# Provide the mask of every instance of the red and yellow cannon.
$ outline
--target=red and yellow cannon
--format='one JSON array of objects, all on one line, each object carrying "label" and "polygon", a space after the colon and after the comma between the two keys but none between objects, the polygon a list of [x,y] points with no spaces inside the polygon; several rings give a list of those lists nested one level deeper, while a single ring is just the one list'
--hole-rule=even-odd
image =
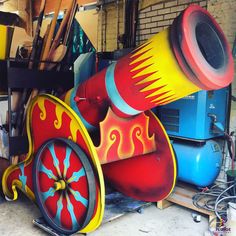
[{"label": "red and yellow cannon", "polygon": [[207,11],[197,6],[191,5],[176,18],[172,26],[151,38],[132,52],[66,93],[62,99],[46,94],[37,96],[31,103],[27,116],[27,132],[30,146],[28,154],[24,161],[16,165],[11,165],[5,172],[3,178],[3,191],[7,198],[15,200],[17,196],[17,188],[25,192],[28,197],[37,203],[45,219],[50,226],[59,232],[65,234],[70,234],[77,231],[88,232],[96,229],[101,223],[104,211],[105,199],[104,179],[119,191],[134,198],[146,201],[156,201],[166,198],[174,188],[177,174],[176,160],[168,137],[161,123],[150,109],[176,100],[202,89],[209,90],[219,89],[228,85],[233,81],[233,61],[229,46],[222,31],[216,22]]}]

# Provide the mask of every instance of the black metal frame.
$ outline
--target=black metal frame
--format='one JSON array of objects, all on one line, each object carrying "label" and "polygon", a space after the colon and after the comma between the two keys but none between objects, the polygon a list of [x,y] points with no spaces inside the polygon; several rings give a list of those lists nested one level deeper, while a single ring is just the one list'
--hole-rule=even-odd
[{"label": "black metal frame", "polygon": [[9,160],[13,156],[17,156],[28,152],[28,140],[27,136],[12,136],[13,123],[12,125],[13,117],[11,105],[11,96],[12,92],[24,89],[42,89],[46,90],[49,89],[51,90],[61,88],[68,90],[74,86],[74,75],[73,71],[51,71],[32,69],[27,69],[27,63],[13,60],[9,59],[10,60],[0,60],[0,78],[1,76],[0,85],[0,89],[8,93],[8,115],[9,123],[8,127],[9,141]]}]

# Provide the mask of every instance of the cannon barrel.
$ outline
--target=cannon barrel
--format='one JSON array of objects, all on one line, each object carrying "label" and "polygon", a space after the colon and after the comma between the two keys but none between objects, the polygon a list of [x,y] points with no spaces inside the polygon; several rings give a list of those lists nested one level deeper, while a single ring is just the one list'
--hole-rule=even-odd
[{"label": "cannon barrel", "polygon": [[109,106],[119,117],[129,117],[150,109],[157,106],[166,104],[203,89],[206,90],[212,90],[219,89],[228,85],[232,82],[234,71],[233,61],[230,48],[222,31],[217,23],[211,15],[204,9],[195,5],[191,5],[178,16],[174,21],[171,27],[155,35],[146,42],[127,55],[73,89],[66,94],[65,100],[78,114],[88,129],[91,129],[98,126],[99,122],[103,120]]}]

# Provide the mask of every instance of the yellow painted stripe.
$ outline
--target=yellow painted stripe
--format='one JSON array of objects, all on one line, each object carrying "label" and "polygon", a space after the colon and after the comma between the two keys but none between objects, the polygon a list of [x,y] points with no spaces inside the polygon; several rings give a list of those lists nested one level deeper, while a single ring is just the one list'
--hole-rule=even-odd
[{"label": "yellow painted stripe", "polygon": [[3,25],[0,25],[0,33],[1,37],[0,42],[0,60],[2,60],[6,59],[6,55],[7,43],[7,26]]}]

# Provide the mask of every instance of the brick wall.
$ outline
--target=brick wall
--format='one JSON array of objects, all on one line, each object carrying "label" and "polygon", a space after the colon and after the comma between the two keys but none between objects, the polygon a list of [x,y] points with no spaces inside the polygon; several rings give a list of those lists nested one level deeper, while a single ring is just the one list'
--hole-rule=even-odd
[{"label": "brick wall", "polygon": [[140,10],[139,15],[138,27],[137,32],[137,36],[136,40],[137,44],[140,44],[144,42],[153,35],[163,30],[171,25],[173,21],[180,13],[183,10],[190,4],[194,3],[206,8],[207,4],[207,1],[197,0],[191,1],[193,0],[171,0],[173,1],[168,1],[155,4],[144,9]]},{"label": "brick wall", "polygon": [[[98,21],[98,50],[99,52],[104,51],[113,51],[122,46],[120,43],[118,45],[117,41],[118,35],[122,35],[124,32],[124,18],[123,1],[119,1],[119,13],[118,15],[117,12],[117,4],[115,3],[108,4],[104,6],[103,10],[98,13],[99,14]],[[117,23],[118,21],[118,16],[119,14],[119,24]]]},{"label": "brick wall", "polygon": [[232,47],[235,38],[236,30],[236,0],[208,0],[207,9],[216,20],[219,24],[223,30],[226,36],[228,41]]},{"label": "brick wall", "polygon": [[[228,41],[230,43],[231,49],[236,35],[236,0],[208,0],[207,10],[212,14],[220,25],[226,36]],[[231,130],[232,130],[236,131],[236,102],[232,102],[231,117],[231,121],[230,125]],[[235,74],[234,81],[232,85],[232,93],[236,98],[236,72]],[[236,59],[234,59],[235,63],[235,72],[236,70]]]}]

